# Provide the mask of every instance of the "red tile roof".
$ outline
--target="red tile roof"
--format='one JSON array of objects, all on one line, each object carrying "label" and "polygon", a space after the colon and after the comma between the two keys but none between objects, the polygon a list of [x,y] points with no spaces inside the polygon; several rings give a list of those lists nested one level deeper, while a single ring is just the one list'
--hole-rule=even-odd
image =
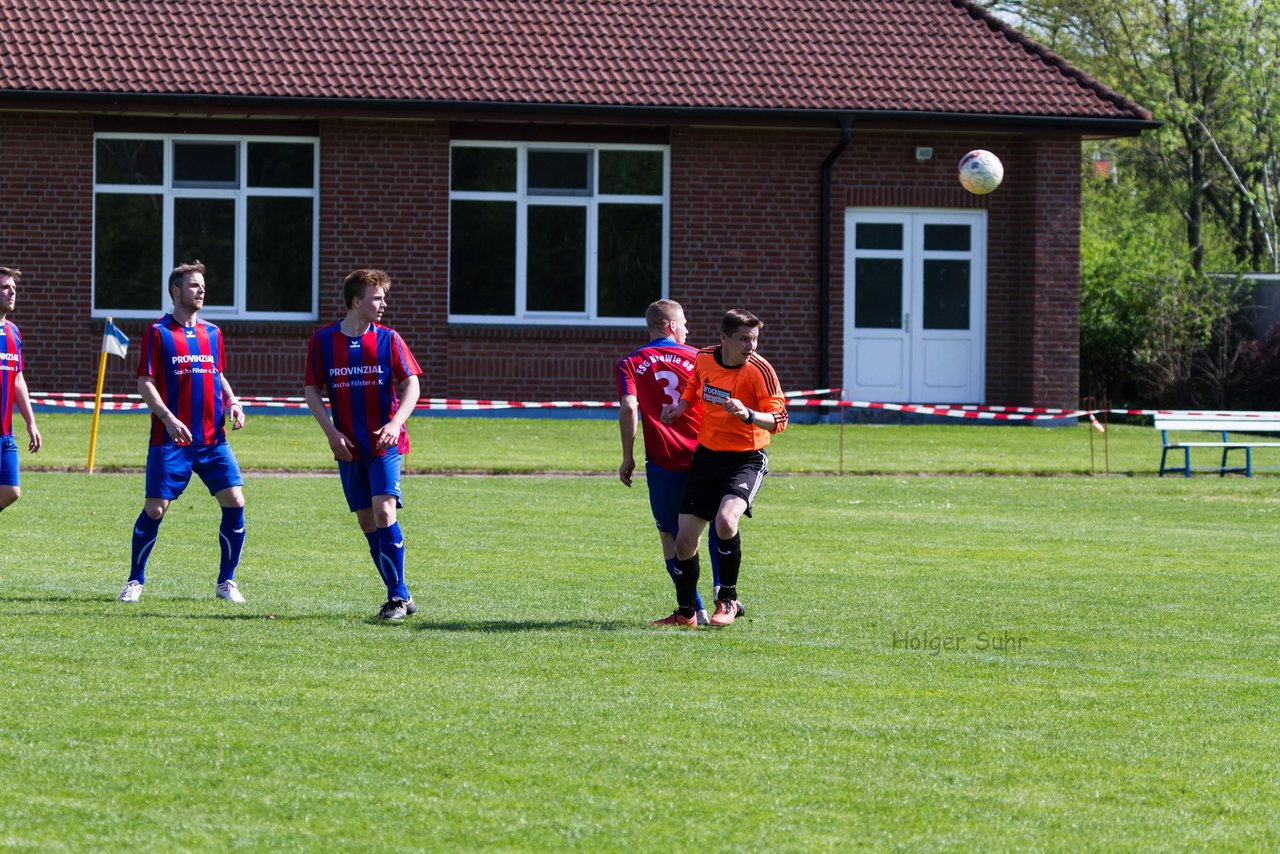
[{"label": "red tile roof", "polygon": [[9,92],[228,96],[456,103],[813,111],[870,111],[995,114],[1131,121],[1151,119],[1147,110],[1098,83],[965,0],[3,0],[0,9],[0,101]]}]

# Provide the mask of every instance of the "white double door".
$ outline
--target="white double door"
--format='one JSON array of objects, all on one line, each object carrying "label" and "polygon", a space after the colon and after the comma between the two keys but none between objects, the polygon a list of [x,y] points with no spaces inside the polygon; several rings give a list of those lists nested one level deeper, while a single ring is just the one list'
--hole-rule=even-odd
[{"label": "white double door", "polygon": [[845,399],[921,403],[984,403],[986,268],[986,212],[912,211],[877,209],[846,210],[844,394]]}]

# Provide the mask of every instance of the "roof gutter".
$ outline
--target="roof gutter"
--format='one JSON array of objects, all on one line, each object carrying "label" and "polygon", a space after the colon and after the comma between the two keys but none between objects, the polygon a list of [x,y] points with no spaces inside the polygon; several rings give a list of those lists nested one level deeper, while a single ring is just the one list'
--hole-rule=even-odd
[{"label": "roof gutter", "polygon": [[834,164],[851,141],[853,117],[847,114],[839,119],[841,137],[834,149],[827,156],[820,166],[818,308],[817,365],[817,388],[827,388],[829,384],[830,297],[831,289],[830,257],[831,253],[831,171]]},{"label": "roof gutter", "polygon": [[392,112],[421,111],[444,114],[453,113],[503,115],[508,114],[640,120],[707,121],[721,123],[733,120],[826,126],[853,116],[861,125],[878,122],[900,125],[904,123],[1000,126],[1011,128],[1057,128],[1083,131],[1133,133],[1161,127],[1160,121],[1123,117],[1028,115],[934,111],[819,109],[653,105],[610,105],[373,98],[320,98],[316,97],[174,93],[121,93],[20,90],[0,90],[0,108],[7,102],[45,102],[53,105],[79,102],[96,107],[106,104],[118,110],[168,107],[266,110],[283,109],[328,112],[357,109]]}]

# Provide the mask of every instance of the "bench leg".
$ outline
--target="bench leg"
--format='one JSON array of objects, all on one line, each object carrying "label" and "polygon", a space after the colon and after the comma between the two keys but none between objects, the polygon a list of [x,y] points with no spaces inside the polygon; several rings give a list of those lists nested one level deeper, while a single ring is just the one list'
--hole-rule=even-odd
[{"label": "bench leg", "polygon": [[1189,447],[1185,447],[1182,449],[1184,452],[1184,475],[1187,479],[1191,477],[1191,472],[1189,456]]},{"label": "bench leg", "polygon": [[1245,448],[1246,454],[1246,476],[1252,478],[1251,449],[1252,448],[1247,447]]},{"label": "bench leg", "polygon": [[1227,470],[1227,465],[1228,451],[1231,449],[1223,448],[1222,457],[1220,468],[1220,477],[1225,477]]}]

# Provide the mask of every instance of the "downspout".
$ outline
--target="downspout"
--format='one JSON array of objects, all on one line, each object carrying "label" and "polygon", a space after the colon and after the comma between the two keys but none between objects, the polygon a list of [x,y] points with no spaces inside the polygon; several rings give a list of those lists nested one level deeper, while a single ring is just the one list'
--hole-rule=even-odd
[{"label": "downspout", "polygon": [[850,142],[853,119],[851,115],[840,117],[841,140],[827,156],[820,167],[820,207],[819,211],[820,233],[819,247],[818,318],[817,356],[818,360],[817,383],[818,388],[827,388],[829,384],[830,297],[831,287],[830,255],[831,251],[831,168]]}]

